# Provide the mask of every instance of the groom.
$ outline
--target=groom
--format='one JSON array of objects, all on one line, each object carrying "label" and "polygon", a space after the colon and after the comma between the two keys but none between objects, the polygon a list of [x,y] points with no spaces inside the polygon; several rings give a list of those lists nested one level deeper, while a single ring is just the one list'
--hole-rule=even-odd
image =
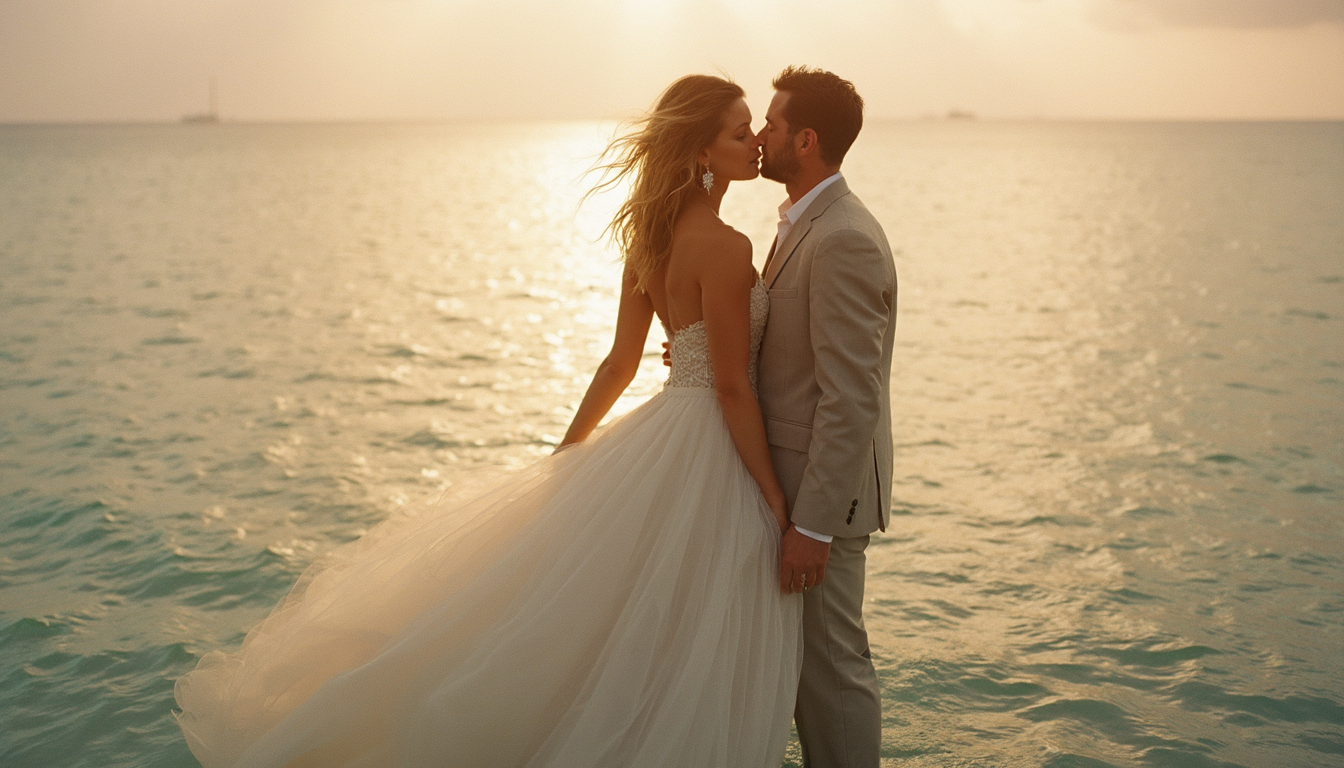
[{"label": "groom", "polygon": [[770,294],[770,312],[760,355],[759,397],[774,466],[787,498],[792,521],[782,540],[781,583],[785,590],[804,592],[804,659],[794,713],[806,767],[813,768],[877,768],[881,743],[881,708],[879,691],[862,616],[866,548],[871,532],[887,529],[893,460],[890,382],[897,303],[897,280],[892,255],[881,226],[850,190],[840,172],[841,162],[862,127],[863,102],[850,82],[817,68],[789,67],[774,80],[775,93],[758,139],[763,152],[761,175],[785,184],[789,199],[780,205],[779,233],[768,258],[764,278]]}]

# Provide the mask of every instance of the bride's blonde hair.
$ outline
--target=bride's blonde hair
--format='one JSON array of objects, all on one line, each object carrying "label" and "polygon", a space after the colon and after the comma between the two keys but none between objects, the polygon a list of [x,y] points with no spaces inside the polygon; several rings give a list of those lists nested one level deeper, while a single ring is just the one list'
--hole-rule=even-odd
[{"label": "bride's blonde hair", "polygon": [[742,88],[729,80],[709,75],[689,75],[676,80],[662,93],[652,111],[634,124],[633,130],[613,140],[602,154],[598,167],[603,177],[589,194],[612,187],[631,175],[630,193],[607,228],[622,253],[626,265],[636,276],[638,290],[645,290],[650,277],[671,251],[673,226],[690,194],[703,193],[699,185],[701,173],[698,155],[720,133],[728,106],[745,95]]}]

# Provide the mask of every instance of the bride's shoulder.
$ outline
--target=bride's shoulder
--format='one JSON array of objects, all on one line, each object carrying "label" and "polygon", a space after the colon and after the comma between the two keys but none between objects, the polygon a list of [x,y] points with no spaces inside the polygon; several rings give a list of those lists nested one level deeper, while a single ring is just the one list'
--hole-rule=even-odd
[{"label": "bride's shoulder", "polygon": [[750,267],[752,254],[752,243],[747,236],[716,218],[711,221],[694,222],[691,226],[683,227],[679,233],[681,242],[679,250],[692,260],[705,263],[722,265],[725,261],[737,266],[744,264]]}]

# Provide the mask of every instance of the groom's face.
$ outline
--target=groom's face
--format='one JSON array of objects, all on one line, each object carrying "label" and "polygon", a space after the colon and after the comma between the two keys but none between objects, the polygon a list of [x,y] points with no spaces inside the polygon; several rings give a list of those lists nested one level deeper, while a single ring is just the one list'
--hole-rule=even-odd
[{"label": "groom's face", "polygon": [[784,117],[784,112],[790,93],[777,90],[765,115],[765,124],[757,136],[761,148],[762,156],[760,172],[765,178],[784,183],[788,182],[798,174],[800,167],[793,140],[795,134],[790,129]]}]

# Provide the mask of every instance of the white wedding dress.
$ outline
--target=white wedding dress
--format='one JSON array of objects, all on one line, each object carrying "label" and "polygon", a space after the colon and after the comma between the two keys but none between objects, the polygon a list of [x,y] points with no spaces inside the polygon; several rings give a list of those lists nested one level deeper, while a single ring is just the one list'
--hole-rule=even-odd
[{"label": "white wedding dress", "polygon": [[[179,720],[193,753],[206,768],[447,766],[777,768],[787,741],[801,658],[801,596],[781,594],[778,579],[780,530],[735,449],[714,393],[703,322],[672,335],[669,386],[577,447],[542,460],[485,493],[390,520],[308,570],[286,600],[249,634],[237,654],[211,653],[176,684]],[[752,380],[768,307],[767,292],[758,281],[751,298]]]}]

